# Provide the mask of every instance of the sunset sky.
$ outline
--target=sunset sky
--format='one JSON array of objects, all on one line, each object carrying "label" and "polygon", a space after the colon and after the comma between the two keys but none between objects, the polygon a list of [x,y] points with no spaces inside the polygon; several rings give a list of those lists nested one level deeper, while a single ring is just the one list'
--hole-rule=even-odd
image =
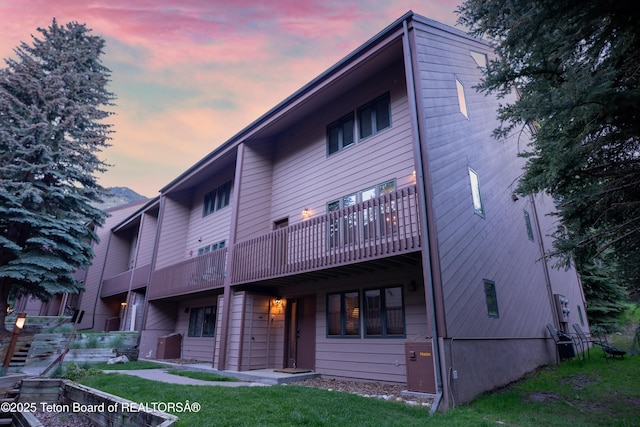
[{"label": "sunset sky", "polygon": [[54,16],[61,25],[73,21],[83,23],[107,41],[103,63],[112,73],[108,89],[116,95],[115,114],[109,120],[114,126],[112,145],[101,157],[114,166],[99,178],[103,186],[126,186],[148,197],[157,196],[158,190],[200,159],[285,98],[338,61],[409,10],[454,27],[457,17],[454,11],[463,0],[321,0],[317,1],[291,0],[268,1],[234,0],[0,0],[0,58],[13,57],[13,49],[23,41],[31,44],[31,35],[41,36],[35,29],[49,26]]}]

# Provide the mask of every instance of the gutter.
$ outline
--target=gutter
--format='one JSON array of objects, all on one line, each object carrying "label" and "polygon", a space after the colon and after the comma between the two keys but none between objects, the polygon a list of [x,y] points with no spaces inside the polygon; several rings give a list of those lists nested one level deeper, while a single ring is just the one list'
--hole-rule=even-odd
[{"label": "gutter", "polygon": [[414,152],[416,167],[416,181],[420,203],[420,221],[423,237],[421,256],[423,268],[423,275],[426,287],[425,297],[431,316],[433,357],[436,380],[436,396],[429,415],[433,415],[437,411],[443,396],[443,385],[441,368],[442,364],[440,350],[435,302],[435,297],[429,245],[430,239],[429,235],[426,199],[426,192],[424,175],[422,142],[420,131],[420,124],[418,120],[418,115],[413,67],[413,56],[410,45],[407,20],[411,17],[407,17],[403,22],[403,43],[405,70],[407,81],[408,99],[411,112],[414,147]]}]

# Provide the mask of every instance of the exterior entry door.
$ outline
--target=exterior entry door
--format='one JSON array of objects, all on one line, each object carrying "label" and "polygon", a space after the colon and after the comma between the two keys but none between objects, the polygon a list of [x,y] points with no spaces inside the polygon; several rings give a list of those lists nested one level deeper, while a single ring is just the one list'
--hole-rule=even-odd
[{"label": "exterior entry door", "polygon": [[315,344],[316,338],[315,323],[316,310],[315,299],[315,295],[312,295],[288,300],[287,307],[287,313],[286,362],[287,368],[309,369],[314,371],[315,367]]}]

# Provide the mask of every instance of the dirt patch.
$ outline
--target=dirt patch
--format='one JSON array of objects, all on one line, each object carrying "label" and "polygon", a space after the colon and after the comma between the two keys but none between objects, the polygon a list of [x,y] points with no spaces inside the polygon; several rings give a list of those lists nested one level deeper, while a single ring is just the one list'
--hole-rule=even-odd
[{"label": "dirt patch", "polygon": [[528,401],[542,403],[552,401],[562,400],[561,396],[555,393],[551,392],[531,392],[524,401]]},{"label": "dirt patch", "polygon": [[560,384],[565,385],[567,384],[572,385],[572,390],[577,391],[581,390],[587,386],[596,383],[597,379],[590,378],[587,374],[582,374],[566,378],[560,381]]}]

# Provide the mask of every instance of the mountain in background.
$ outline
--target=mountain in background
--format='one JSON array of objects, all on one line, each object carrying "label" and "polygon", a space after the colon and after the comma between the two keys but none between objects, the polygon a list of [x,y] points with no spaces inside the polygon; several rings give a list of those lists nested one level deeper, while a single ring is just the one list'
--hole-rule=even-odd
[{"label": "mountain in background", "polygon": [[100,209],[104,210],[142,200],[149,199],[146,197],[141,195],[130,189],[126,187],[110,187],[106,189],[112,194],[110,196],[106,197],[103,202],[96,205]]}]

